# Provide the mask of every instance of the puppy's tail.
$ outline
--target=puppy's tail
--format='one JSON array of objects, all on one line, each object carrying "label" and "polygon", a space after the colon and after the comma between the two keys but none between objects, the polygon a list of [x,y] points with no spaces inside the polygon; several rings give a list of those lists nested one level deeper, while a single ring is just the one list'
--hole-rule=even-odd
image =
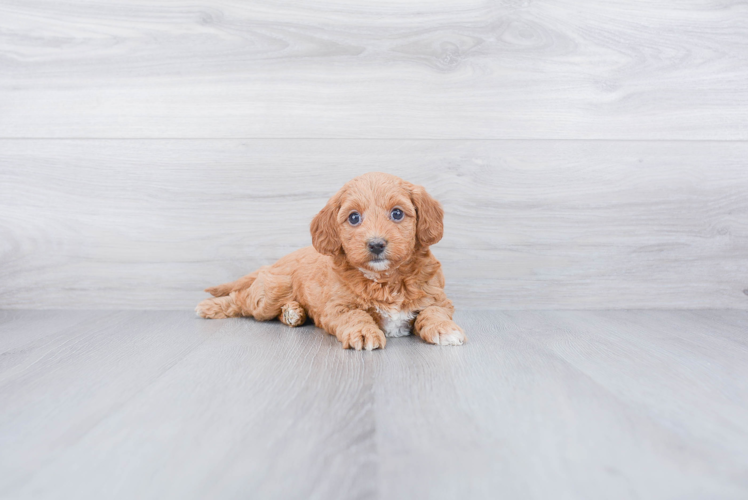
[{"label": "puppy's tail", "polygon": [[235,281],[212,287],[206,288],[205,291],[216,297],[228,296],[232,291],[249,288],[256,279],[259,271],[256,271]]}]

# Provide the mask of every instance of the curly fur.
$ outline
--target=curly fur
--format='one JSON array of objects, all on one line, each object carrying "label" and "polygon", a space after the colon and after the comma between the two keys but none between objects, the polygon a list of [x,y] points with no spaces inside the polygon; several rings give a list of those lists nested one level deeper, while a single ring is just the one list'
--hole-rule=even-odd
[{"label": "curly fur", "polygon": [[[440,264],[428,249],[442,238],[443,231],[443,209],[423,188],[384,173],[369,173],[349,181],[328,202],[311,222],[312,246],[298,250],[236,281],[205,289],[215,297],[200,302],[195,311],[203,318],[250,316],[261,321],[277,318],[289,326],[300,326],[308,318],[339,340],[344,348],[373,350],[386,347],[386,335],[399,336],[413,331],[427,342],[442,345],[460,345],[466,341],[464,331],[452,321],[453,305],[444,292],[444,278]],[[366,245],[371,238],[381,238],[387,242],[383,260],[376,261]],[[362,214],[362,223],[354,227],[348,223],[348,216],[354,210]],[[404,212],[403,221],[393,221],[389,214],[395,206]]]}]

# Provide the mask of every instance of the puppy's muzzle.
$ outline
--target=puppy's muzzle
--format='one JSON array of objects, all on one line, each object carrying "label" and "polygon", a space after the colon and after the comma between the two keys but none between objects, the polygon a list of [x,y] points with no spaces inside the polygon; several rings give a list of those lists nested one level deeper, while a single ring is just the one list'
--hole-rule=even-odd
[{"label": "puppy's muzzle", "polygon": [[367,247],[370,253],[378,257],[385,251],[387,243],[385,239],[379,238],[372,238],[367,241]]}]

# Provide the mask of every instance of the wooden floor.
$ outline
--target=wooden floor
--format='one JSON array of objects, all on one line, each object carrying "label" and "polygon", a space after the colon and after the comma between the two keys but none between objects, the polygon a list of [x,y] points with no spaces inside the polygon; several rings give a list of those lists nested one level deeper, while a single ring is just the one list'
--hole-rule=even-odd
[{"label": "wooden floor", "polygon": [[556,311],[468,312],[456,315],[470,337],[462,348],[430,346],[413,337],[390,340],[385,351],[345,352],[333,338],[310,326],[292,330],[276,322],[260,323],[245,319],[203,321],[184,311],[0,311],[0,498],[385,498],[609,498],[748,498],[748,311],[699,311]]}]

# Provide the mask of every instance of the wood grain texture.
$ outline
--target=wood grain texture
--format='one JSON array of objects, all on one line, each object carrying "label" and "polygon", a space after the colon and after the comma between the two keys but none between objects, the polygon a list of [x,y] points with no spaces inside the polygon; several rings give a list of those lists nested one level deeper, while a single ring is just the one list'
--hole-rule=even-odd
[{"label": "wood grain texture", "polygon": [[[499,311],[458,313],[456,319],[469,333],[470,343],[458,348],[431,346],[414,337],[391,339],[385,350],[369,353],[343,351],[335,339],[310,325],[296,329],[244,319],[205,321],[184,312],[0,311],[0,357],[20,361],[13,369],[0,370],[0,495],[4,498],[215,498],[378,498],[387,499],[492,498],[629,499],[696,498],[743,499],[748,493],[748,341],[748,314],[744,311]],[[30,338],[28,344],[5,343],[8,334],[21,339],[21,332]],[[58,331],[49,329],[53,316],[60,322]]]},{"label": "wood grain texture", "polygon": [[202,288],[234,279],[310,243],[309,221],[344,182],[366,171],[387,171],[425,186],[446,208],[445,238],[432,249],[444,265],[448,291],[459,308],[748,308],[748,142],[516,141],[202,140],[2,141],[0,152],[0,308],[191,308],[204,296]]},{"label": "wood grain texture", "polygon": [[172,0],[113,2],[30,0],[0,1],[0,137],[297,138],[686,139],[748,140],[748,10],[742,2],[703,0],[687,2],[614,0],[603,2],[512,0],[491,1],[442,0],[435,2],[300,2],[218,0],[205,5]]}]

